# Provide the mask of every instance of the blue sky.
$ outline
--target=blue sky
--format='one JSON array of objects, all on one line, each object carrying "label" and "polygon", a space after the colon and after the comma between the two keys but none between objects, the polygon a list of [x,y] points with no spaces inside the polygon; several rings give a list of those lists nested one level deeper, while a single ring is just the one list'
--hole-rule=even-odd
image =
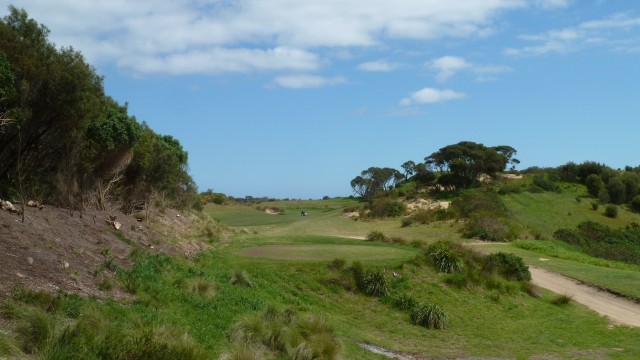
[{"label": "blue sky", "polygon": [[177,137],[189,153],[190,172],[201,190],[211,189],[235,196],[247,195],[298,198],[351,195],[349,181],[370,166],[399,168],[406,160],[420,161],[443,146],[465,140],[492,146],[505,144],[517,148],[522,167],[559,165],[567,162],[598,161],[616,167],[640,165],[640,5],[637,0],[367,0],[158,0],[150,1],[104,0],[44,0],[0,1],[5,13],[9,3],[27,10],[31,17],[50,28],[50,39],[59,46],[71,46],[81,51],[103,77],[107,93],[123,103],[128,101],[130,113],[160,133]]}]

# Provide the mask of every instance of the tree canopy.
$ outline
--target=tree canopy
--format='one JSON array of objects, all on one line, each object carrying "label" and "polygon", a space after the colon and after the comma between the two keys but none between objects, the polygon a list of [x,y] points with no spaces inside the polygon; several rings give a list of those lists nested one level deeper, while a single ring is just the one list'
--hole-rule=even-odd
[{"label": "tree canopy", "polygon": [[138,123],[135,117],[129,115],[127,104],[121,105],[111,97],[105,95],[102,78],[85,60],[82,54],[72,48],[58,48],[48,40],[49,30],[29,17],[25,11],[10,5],[9,14],[0,20],[0,119],[6,119],[0,123],[0,172],[4,177],[0,184],[0,198],[15,198],[20,183],[29,198],[74,208],[90,207],[131,209],[142,204],[149,204],[150,194],[157,194],[174,205],[184,205],[195,198],[195,185],[188,174],[187,155],[178,140],[168,135],[157,135],[145,124]]},{"label": "tree canopy", "polygon": [[505,145],[493,147],[487,147],[482,144],[468,141],[464,141],[456,144],[446,146],[433,153],[425,158],[426,165],[431,169],[439,173],[438,183],[446,188],[452,189],[460,189],[477,185],[482,174],[493,176],[498,172],[505,170],[508,164],[516,164],[520,162],[512,157],[517,153],[515,149]]}]

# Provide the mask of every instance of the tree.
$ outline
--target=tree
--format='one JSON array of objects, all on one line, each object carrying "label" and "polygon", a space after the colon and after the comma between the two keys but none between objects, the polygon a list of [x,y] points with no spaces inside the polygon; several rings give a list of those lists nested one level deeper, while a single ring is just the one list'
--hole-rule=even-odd
[{"label": "tree", "polygon": [[425,158],[426,165],[432,169],[440,173],[438,183],[444,187],[457,190],[470,187],[478,184],[480,175],[485,174],[493,176],[498,172],[503,171],[507,165],[511,160],[511,156],[515,153],[515,149],[505,146],[498,147],[500,152],[496,149],[472,142],[465,141],[457,144],[445,146],[438,151]]},{"label": "tree", "polygon": [[629,202],[639,194],[640,194],[640,175],[632,171],[625,171],[622,176],[622,181],[625,185],[626,201]]},{"label": "tree", "polygon": [[517,150],[510,146],[506,145],[499,145],[501,146],[496,146],[491,148],[493,149],[505,158],[507,159],[507,164],[511,164],[510,170],[515,170],[515,166],[519,164],[521,162],[517,159],[513,157],[517,154]]},{"label": "tree", "polygon": [[369,202],[376,194],[390,189],[399,181],[404,177],[399,171],[392,168],[386,168],[371,167],[366,170],[362,171],[360,176],[355,177],[351,182],[351,186],[356,194]]},{"label": "tree", "polygon": [[623,204],[626,200],[626,190],[625,186],[620,177],[616,176],[617,177],[612,177],[609,181],[607,185],[607,190],[610,197],[610,201],[615,204]]},{"label": "tree", "polygon": [[412,176],[415,172],[415,167],[416,165],[414,161],[410,160],[402,164],[401,167],[403,168],[404,172],[404,178],[407,179]]},{"label": "tree", "polygon": [[590,174],[585,180],[585,184],[590,195],[594,197],[598,197],[598,195],[601,189],[603,189],[605,185],[603,181],[598,174]]},{"label": "tree", "polygon": [[436,180],[436,176],[433,171],[429,170],[425,163],[420,163],[415,165],[414,169],[415,173],[411,179],[417,183],[423,186],[428,186],[433,185],[434,181]]}]

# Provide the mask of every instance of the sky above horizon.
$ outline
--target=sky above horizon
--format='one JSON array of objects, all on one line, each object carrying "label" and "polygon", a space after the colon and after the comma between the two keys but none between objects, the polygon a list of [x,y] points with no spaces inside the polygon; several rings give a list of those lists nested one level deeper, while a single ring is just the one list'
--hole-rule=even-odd
[{"label": "sky above horizon", "polygon": [[420,161],[443,146],[463,141],[474,141],[488,146],[509,145],[517,149],[522,168],[556,166],[569,162],[598,161],[615,168],[640,165],[640,3],[636,0],[367,0],[140,0],[36,0],[0,1],[3,16],[7,14],[9,3],[26,10],[30,17],[49,28],[52,43],[79,50],[104,78],[105,92],[122,103],[128,102],[130,115],[148,123],[157,133],[174,135],[189,154],[190,173],[201,191],[208,189],[238,197],[249,195],[301,199],[352,195],[349,181],[370,166],[398,168],[407,160]]}]

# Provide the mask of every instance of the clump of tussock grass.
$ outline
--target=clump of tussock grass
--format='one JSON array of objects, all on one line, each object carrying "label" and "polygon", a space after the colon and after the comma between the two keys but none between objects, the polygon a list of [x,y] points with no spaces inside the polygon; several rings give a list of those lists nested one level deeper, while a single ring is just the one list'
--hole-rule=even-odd
[{"label": "clump of tussock grass", "polygon": [[190,290],[195,293],[205,298],[211,299],[211,298],[215,297],[216,293],[217,285],[208,281],[205,279],[197,279],[192,282]]},{"label": "clump of tussock grass", "polygon": [[[262,358],[263,352],[269,352],[280,358],[300,360],[312,359],[325,360],[337,359],[340,347],[332,327],[323,319],[317,316],[301,316],[290,310],[280,311],[271,305],[263,314],[255,314],[245,317],[235,324],[231,332],[230,338],[235,347],[222,358],[227,359],[233,359]],[[258,355],[260,357],[249,357]]]},{"label": "clump of tussock grass", "polygon": [[20,352],[19,348],[14,337],[7,333],[0,331],[0,356],[11,356],[19,354]]},{"label": "clump of tussock grass", "polygon": [[414,307],[411,311],[411,323],[422,326],[426,328],[439,329],[445,329],[448,325],[449,320],[447,315],[438,305],[432,304],[419,304]]},{"label": "clump of tussock grass", "polygon": [[243,270],[237,270],[231,275],[230,282],[233,285],[242,286],[251,288],[254,286],[247,272]]},{"label": "clump of tussock grass", "polygon": [[551,303],[555,305],[561,306],[568,305],[573,300],[571,296],[564,294],[562,295],[558,295],[551,300]]},{"label": "clump of tussock grass", "polygon": [[361,292],[370,296],[382,297],[387,295],[389,292],[389,283],[383,272],[377,269],[365,269],[360,262],[354,262],[350,268],[352,274],[357,288]]},{"label": "clump of tussock grass", "polygon": [[437,271],[450,274],[462,271],[464,267],[464,262],[462,258],[452,242],[448,241],[439,241],[429,245],[425,251],[427,256],[431,261],[432,264]]},{"label": "clump of tussock grass", "polygon": [[35,353],[42,349],[55,338],[56,326],[55,321],[42,310],[33,307],[32,311],[28,312],[25,317],[16,329],[17,336],[22,350],[30,354]]},{"label": "clump of tussock grass", "polygon": [[17,301],[37,307],[48,313],[52,313],[58,310],[62,304],[62,299],[57,295],[42,290],[34,291],[28,289],[20,286],[13,290],[12,298]]}]

